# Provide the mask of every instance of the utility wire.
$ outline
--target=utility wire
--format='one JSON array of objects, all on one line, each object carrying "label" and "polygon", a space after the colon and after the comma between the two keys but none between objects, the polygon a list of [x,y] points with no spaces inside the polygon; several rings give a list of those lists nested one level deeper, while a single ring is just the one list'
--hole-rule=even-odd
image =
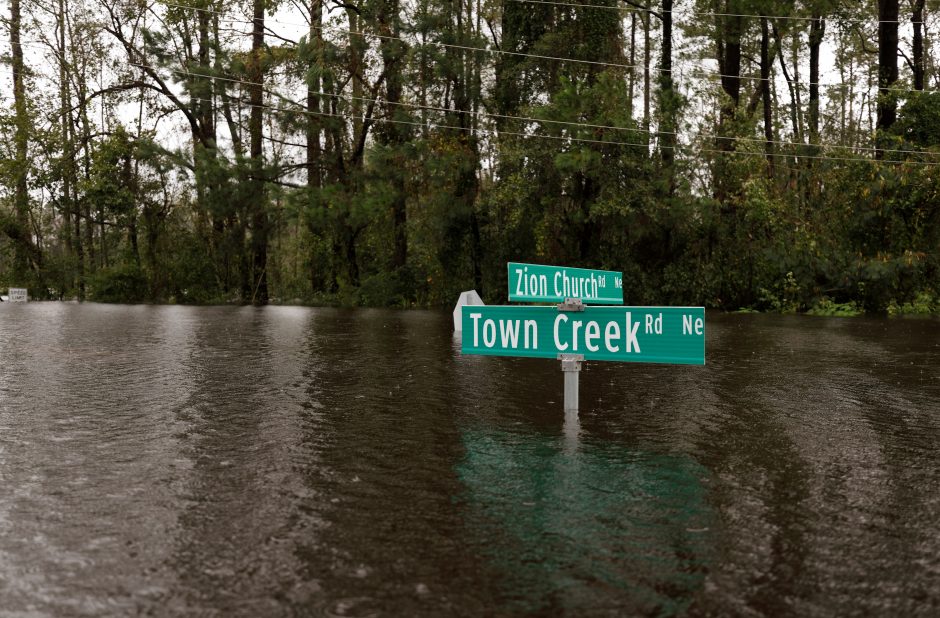
[{"label": "utility wire", "polygon": [[[631,13],[651,13],[656,14],[661,12],[651,7],[648,9],[632,6],[603,5],[590,3],[562,2],[555,0],[508,0],[512,2],[530,4],[538,4],[576,8],[590,8]],[[678,10],[674,8],[671,12],[675,14],[699,16],[724,17],[735,17],[777,20],[811,21],[818,18],[810,16],[757,14],[702,11]],[[834,19],[842,23],[877,24],[884,23],[899,24],[908,22],[899,20],[858,19],[850,18],[843,18],[837,15],[824,16],[820,19]],[[163,2],[162,5],[214,14],[222,14],[222,12],[207,8],[181,5]],[[309,24],[301,24],[271,20],[274,23],[309,28]],[[252,23],[251,19],[246,23]],[[269,21],[266,17],[265,22]]]},{"label": "utility wire", "polygon": [[[430,129],[447,129],[499,137],[504,135],[526,138],[549,139],[558,141],[588,143],[613,146],[627,146],[648,149],[652,144],[620,141],[607,141],[565,136],[558,136],[466,127],[432,122],[427,123],[376,117],[371,117],[368,121],[407,125]],[[940,166],[940,162],[900,160],[890,159],[876,159],[860,157],[840,157],[824,155],[795,155],[783,153],[773,155],[776,160],[792,157],[800,159],[891,164],[921,165],[931,167]],[[330,118],[342,118],[352,120],[365,120],[362,116],[343,114],[334,114],[330,112],[318,112],[302,109],[294,111],[262,104],[262,105],[240,102],[247,107],[259,107],[276,113],[289,114],[300,114]],[[768,157],[766,152],[737,150],[729,151],[696,147],[692,145],[658,146],[678,152],[685,150],[724,155]],[[193,98],[197,100],[211,102],[211,99]],[[290,144],[299,147],[306,147],[305,144]],[[794,171],[800,170],[789,167],[785,168]]]},{"label": "utility wire", "polygon": [[[466,127],[435,122],[418,122],[372,116],[368,121],[374,123],[398,124],[429,129],[443,129],[482,134],[489,137],[513,136],[529,139],[545,139],[569,143],[583,143],[614,146],[638,147],[648,150],[652,143],[603,140],[569,136],[558,136],[545,134]],[[800,169],[785,165],[785,159],[789,158],[830,161],[915,165],[930,167],[940,166],[940,162],[893,159],[876,159],[861,157],[844,157],[825,155],[774,153],[775,166],[792,171],[800,171]],[[239,100],[238,104],[248,108],[257,107],[274,113],[313,116],[364,121],[363,116],[326,112],[319,112],[303,109],[291,110],[264,104],[258,105]],[[681,152],[691,150],[701,153],[741,156],[753,156],[766,158],[768,153],[761,151],[734,150],[730,151],[697,147],[693,144],[668,146],[659,144],[658,148]],[[279,140],[273,140],[274,143],[305,149],[307,145]],[[818,148],[828,147],[855,150],[878,150],[870,148],[845,146],[829,146],[819,145]],[[896,153],[927,154],[937,154],[917,151],[904,151],[883,149],[882,152]],[[726,139],[737,141],[768,142],[755,138],[730,137]],[[216,102],[214,98],[190,97],[190,101]],[[320,93],[324,96],[343,98],[351,98],[346,95],[340,95],[332,93]],[[645,130],[620,127],[621,129],[644,133]],[[282,96],[287,102],[300,106],[300,104]],[[809,145],[796,142],[791,144],[805,147]],[[787,144],[792,142],[783,142],[773,141],[774,144]],[[217,77],[213,78],[231,81],[240,81]],[[460,113],[459,110],[446,110],[452,113]],[[715,137],[700,134],[699,137]],[[532,119],[541,123],[540,119]]]},{"label": "utility wire", "polygon": [[[752,75],[733,75],[694,70],[688,71],[684,70],[672,69],[671,74],[676,77],[680,87],[693,80],[702,80],[717,84],[722,78],[731,77],[743,80],[761,81],[765,78]],[[908,88],[880,88],[876,85],[872,85],[869,89],[887,92],[907,93],[916,92],[937,92],[933,90],[919,90]],[[25,48],[49,51],[48,47],[40,43],[25,42],[20,45]],[[829,83],[819,82],[815,85],[821,88],[848,88],[849,86],[843,83]],[[643,69],[643,65],[627,65],[604,63],[599,63],[618,67]],[[812,82],[790,80],[790,84],[808,87],[812,85]],[[366,36],[377,36],[372,34],[352,31],[339,31],[343,33],[358,34]],[[575,62],[583,62],[576,59],[552,57],[557,60],[569,60]],[[495,50],[480,48],[472,48],[479,51],[496,52]],[[404,42],[408,40],[398,38]],[[660,72],[660,69],[653,69]]]},{"label": "utility wire", "polygon": [[[366,103],[381,103],[421,110],[495,118],[526,122],[561,125],[577,128],[620,131],[648,134],[652,136],[678,136],[678,132],[667,132],[648,129],[610,125],[501,114],[482,111],[452,109],[407,102],[393,102],[378,98],[372,98],[321,91],[306,91],[310,94],[347,100],[356,100]],[[777,146],[787,146],[800,148],[847,149],[859,152],[878,152],[905,155],[937,156],[939,153],[900,149],[895,149],[829,144],[808,144],[800,142],[771,139],[770,143]],[[214,79],[246,86],[266,86],[262,83],[235,78],[198,73],[176,69],[169,69],[172,73],[205,79]],[[762,145],[767,144],[768,140],[761,138],[747,137],[721,136],[714,134],[699,133],[696,137],[716,140],[725,139]],[[273,91],[268,91],[272,96],[303,109],[303,104]],[[130,66],[154,69],[157,67],[129,62]],[[613,143],[599,140],[598,143]]]},{"label": "utility wire", "polygon": [[[350,100],[358,99],[366,103],[374,102],[413,108],[413,109],[479,116],[545,124],[553,124],[579,128],[620,131],[648,134],[655,136],[678,135],[678,133],[646,129],[638,127],[628,127],[532,117],[518,116],[468,110],[460,110],[403,102],[389,102],[379,98],[373,99],[327,92],[312,92],[319,96],[342,98]],[[905,155],[937,156],[939,153],[921,151],[832,144],[812,144],[783,140],[770,140],[771,144],[780,146],[820,148],[825,149],[847,149],[857,152],[878,152]],[[245,80],[209,74],[204,74],[169,68],[175,74],[204,79],[213,79],[247,86],[266,85]],[[699,133],[696,137],[716,140],[725,139],[758,144],[768,144],[767,139],[742,136],[721,136],[713,134]],[[156,70],[161,67],[134,63],[127,63],[131,66]],[[275,92],[268,90],[270,94],[296,105],[300,104]],[[598,139],[596,143],[612,143]],[[32,45],[24,42],[24,46]],[[35,48],[46,49],[39,46]],[[739,76],[744,79],[748,77]]]},{"label": "utility wire", "polygon": [[[492,48],[468,46],[433,41],[426,44],[470,51],[507,55],[545,60],[576,63],[636,70],[646,69],[646,65],[596,61],[558,56],[553,56],[503,50]],[[724,74],[716,71],[686,70],[673,69],[668,71],[661,68],[649,67],[652,71],[660,73],[669,72],[681,79],[703,79],[713,82],[726,78],[734,78],[746,80],[762,80],[763,78],[755,76]],[[347,30],[331,26],[318,25],[311,28],[326,33],[378,38],[385,40],[393,40],[415,45],[420,43],[398,36],[386,35],[362,31]],[[168,3],[162,3],[166,6],[211,13],[220,16],[221,20],[236,24],[252,25],[252,20],[227,17],[223,12]],[[881,92],[894,92],[899,93],[922,92],[911,88],[890,87],[877,89]],[[265,24],[270,23],[311,29],[310,25],[266,19]],[[845,84],[818,82],[814,85],[823,88],[845,88]],[[546,0],[511,0],[517,2],[528,2],[558,4],[565,4]],[[812,82],[790,80],[791,85],[812,86]],[[573,6],[589,6],[599,8],[619,8],[599,5],[569,5]],[[250,36],[252,32],[241,32],[246,36]],[[706,16],[713,13],[701,13]]]},{"label": "utility wire", "polygon": [[[646,9],[640,7],[568,2],[561,2],[553,0],[509,0],[516,3],[537,4],[577,8],[589,8],[607,10],[612,10],[629,13],[645,13],[658,14],[662,12],[652,8]],[[775,15],[732,13],[679,10],[673,9],[671,13],[676,14],[711,17],[720,17],[763,18],[774,20],[786,20],[811,21],[817,18],[811,16]],[[896,24],[903,23],[898,20],[883,20],[859,19],[821,16],[822,20],[831,18],[843,23],[873,24],[888,23]]]},{"label": "utility wire", "polygon": [[[638,69],[644,66],[636,65],[563,57],[509,51],[492,48],[484,48],[436,41],[429,44],[454,49],[523,57],[527,57],[546,60],[578,63],[597,66],[606,66],[629,69]],[[266,20],[266,23],[276,23],[282,25],[300,27],[334,33],[398,41],[411,44],[416,43],[401,37],[360,31],[339,29],[329,26],[313,26],[273,20]],[[221,12],[179,5],[164,3],[165,6],[171,6],[186,9],[209,12],[218,15],[223,15]],[[225,17],[221,19],[235,23],[252,24],[252,20],[241,20],[234,18]]]},{"label": "utility wire", "polygon": [[[678,135],[673,132],[652,131],[647,129],[554,120],[550,119],[515,116],[465,110],[455,110],[425,106],[403,102],[389,102],[384,103],[404,106],[422,110],[493,117],[528,122],[556,124],[580,128],[625,131],[636,133],[647,133],[651,135]],[[823,144],[813,145],[797,142],[778,140],[770,140],[771,144],[783,146],[841,149],[848,149],[856,151],[920,155],[934,155],[938,153],[896,149],[886,149],[870,147]],[[542,137],[605,144],[615,144],[631,146],[648,146],[648,144],[641,144],[559,136],[550,136],[538,134],[517,134],[499,130],[500,135],[519,135],[525,137]],[[260,85],[253,82],[219,76],[189,72],[173,69],[169,69],[175,73],[207,79],[215,79],[247,85]],[[761,144],[768,144],[767,140],[760,138],[721,136],[706,134],[698,134],[699,138],[714,139],[724,139]],[[371,99],[325,92],[313,93],[322,96],[361,100],[365,102],[382,103],[382,99]],[[839,158],[827,156],[817,157],[809,155],[797,155],[806,158],[816,158],[838,160],[870,160],[856,157],[848,158]],[[217,11],[169,4],[180,8],[222,14]],[[711,152],[729,154],[734,151],[698,149],[702,152]],[[351,31],[346,33],[383,37],[373,34]],[[300,104],[276,93],[271,93],[296,105]],[[128,63],[143,68],[157,69],[152,66]],[[480,51],[497,51],[477,48],[471,48]],[[400,40],[405,40],[398,37],[384,37]],[[423,127],[423,123],[410,123]],[[442,127],[449,128],[462,129],[462,127]],[[236,21],[229,18],[222,18],[231,21]],[[565,60],[561,57],[552,59]],[[534,1],[532,0],[515,0],[519,1]],[[308,114],[310,110],[302,110]],[[376,117],[375,121],[383,121]]]}]

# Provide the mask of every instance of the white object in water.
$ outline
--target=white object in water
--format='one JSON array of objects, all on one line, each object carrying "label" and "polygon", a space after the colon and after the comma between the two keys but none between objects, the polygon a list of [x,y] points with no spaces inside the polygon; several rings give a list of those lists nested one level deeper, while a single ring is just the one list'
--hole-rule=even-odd
[{"label": "white object in water", "polygon": [[23,288],[14,288],[10,287],[9,290],[9,302],[27,302],[27,289]]},{"label": "white object in water", "polygon": [[454,327],[455,332],[462,332],[462,313],[461,308],[464,306],[481,306],[485,304],[475,290],[461,292],[453,313]]}]

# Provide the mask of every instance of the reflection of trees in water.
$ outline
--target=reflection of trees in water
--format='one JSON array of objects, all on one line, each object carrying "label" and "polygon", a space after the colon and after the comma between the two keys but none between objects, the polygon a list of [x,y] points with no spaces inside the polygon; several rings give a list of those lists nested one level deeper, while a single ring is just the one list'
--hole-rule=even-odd
[{"label": "reflection of trees in water", "polygon": [[187,474],[178,487],[179,514],[173,550],[167,566],[175,573],[173,611],[221,613],[228,615],[272,615],[302,580],[300,563],[291,552],[295,539],[306,537],[313,523],[297,515],[298,503],[305,494],[293,460],[302,410],[298,390],[300,348],[309,313],[277,308],[215,308],[202,311],[193,329],[191,350],[183,365],[192,377],[191,392],[177,416],[188,429],[177,437],[186,456]]},{"label": "reflection of trees in water", "polygon": [[[800,600],[797,610],[805,615],[809,607],[828,615],[852,607],[856,612],[893,615],[911,615],[925,610],[928,600],[936,607],[938,597],[936,584],[938,540],[935,529],[940,503],[937,498],[937,438],[936,393],[930,393],[931,378],[937,374],[929,359],[937,348],[934,323],[870,319],[801,321],[772,318],[770,322],[784,328],[776,339],[784,341],[796,363],[790,368],[787,382],[780,381],[775,361],[757,369],[759,401],[765,401],[801,456],[810,475],[806,482],[805,498],[790,516],[790,527],[801,526],[807,539],[804,564],[784,574],[802,585],[786,597]],[[780,585],[766,597],[780,599]],[[782,469],[791,458],[778,458],[777,467]],[[780,352],[767,355],[768,359],[779,358]]]},{"label": "reflection of trees in water", "polygon": [[703,601],[704,608],[714,612],[735,605],[738,611],[773,615],[795,611],[794,600],[808,597],[817,575],[808,559],[812,551],[807,505],[810,499],[812,473],[804,451],[796,444],[787,418],[777,412],[781,402],[770,400],[765,396],[783,383],[789,386],[795,366],[776,322],[732,316],[723,318],[724,334],[719,345],[711,346],[710,387],[714,396],[712,404],[704,408],[702,427],[697,442],[698,459],[712,471],[716,480],[711,489],[710,500],[721,520],[715,524],[721,550],[718,562],[708,578],[718,592]]},{"label": "reflection of trees in water", "polygon": [[606,609],[630,613],[676,613],[688,607],[703,584],[712,552],[710,532],[711,517],[702,483],[708,471],[687,457],[633,452],[621,446],[576,445],[576,429],[569,418],[562,442],[553,436],[512,434],[495,431],[466,431],[462,437],[467,454],[457,469],[464,488],[467,527],[501,580],[507,600],[519,610],[543,612]]},{"label": "reflection of trees in water", "polygon": [[446,342],[450,336],[450,315],[419,311],[395,312],[363,309],[335,311],[319,309],[305,342],[308,358],[304,372],[308,400],[317,407],[302,431],[302,442],[318,459],[302,473],[312,498],[302,505],[316,514],[324,525],[294,550],[309,577],[319,585],[300,615],[486,616],[490,583],[480,576],[486,572],[462,540],[462,521],[451,500],[461,487],[452,466],[463,454],[457,420],[461,412],[454,403],[455,362]]},{"label": "reflection of trees in water", "polygon": [[934,572],[927,566],[937,554],[936,517],[936,467],[924,463],[935,460],[936,424],[928,422],[933,402],[909,359],[925,364],[932,345],[931,331],[899,322],[863,319],[808,319],[789,316],[722,316],[724,341],[711,346],[708,377],[715,400],[703,407],[695,455],[715,475],[709,498],[720,522],[715,526],[721,552],[708,578],[715,591],[701,605],[714,613],[736,605],[739,613],[817,615],[845,614],[848,608],[857,613],[911,615],[928,596]]}]

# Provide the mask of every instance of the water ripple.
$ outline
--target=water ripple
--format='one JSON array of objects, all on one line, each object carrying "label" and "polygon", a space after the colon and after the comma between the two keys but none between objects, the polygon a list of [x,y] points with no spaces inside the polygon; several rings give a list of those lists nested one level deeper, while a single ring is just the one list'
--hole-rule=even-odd
[{"label": "water ripple", "polygon": [[581,376],[581,416],[561,415],[561,374],[555,361],[461,356],[446,312],[229,307],[154,307],[34,303],[0,306],[0,616],[319,616],[535,614],[542,615],[936,615],[940,610],[940,491],[940,350],[936,320],[836,320],[789,317],[709,315],[706,368],[587,363]]}]

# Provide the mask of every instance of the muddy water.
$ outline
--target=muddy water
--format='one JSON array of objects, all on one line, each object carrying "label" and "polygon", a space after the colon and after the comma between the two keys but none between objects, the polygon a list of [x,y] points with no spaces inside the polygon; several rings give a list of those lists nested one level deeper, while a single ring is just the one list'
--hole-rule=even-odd
[{"label": "muddy water", "polygon": [[581,377],[581,415],[566,418],[561,410],[562,376],[555,361],[460,356],[449,313],[287,308],[194,308],[33,303],[0,305],[0,616],[582,615],[938,615],[940,599],[940,321],[708,315],[705,368],[588,363]]}]

